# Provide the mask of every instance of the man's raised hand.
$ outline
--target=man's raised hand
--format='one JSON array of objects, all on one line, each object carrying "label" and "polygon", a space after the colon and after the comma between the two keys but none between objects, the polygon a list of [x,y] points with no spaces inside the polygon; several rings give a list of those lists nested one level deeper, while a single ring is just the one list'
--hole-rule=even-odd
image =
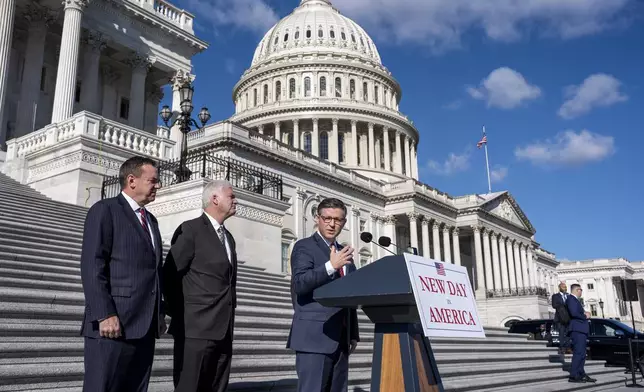
[{"label": "man's raised hand", "polygon": [[346,246],[339,251],[337,251],[335,245],[332,245],[331,248],[330,260],[331,264],[334,269],[338,269],[348,264],[352,263],[354,249],[350,246]]}]

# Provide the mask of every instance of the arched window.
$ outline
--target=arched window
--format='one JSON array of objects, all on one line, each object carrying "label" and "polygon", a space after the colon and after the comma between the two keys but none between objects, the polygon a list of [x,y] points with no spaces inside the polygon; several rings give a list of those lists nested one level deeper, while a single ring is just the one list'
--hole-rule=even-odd
[{"label": "arched window", "polygon": [[304,151],[308,153],[311,153],[312,151],[312,143],[311,134],[312,133],[308,132],[303,135],[303,141]]},{"label": "arched window", "polygon": [[288,31],[287,31],[284,36],[284,42],[287,42],[288,40],[289,35]]},{"label": "arched window", "polygon": [[319,38],[323,38],[324,34],[322,26],[320,25],[318,28],[318,36]]},{"label": "arched window", "polygon": [[263,103],[266,104],[268,103],[269,95],[269,88],[267,84],[264,85],[263,98]]},{"label": "arched window", "polygon": [[344,29],[342,29],[341,32],[341,39],[344,41],[346,41],[347,37],[346,39],[346,35]]},{"label": "arched window", "polygon": [[329,152],[328,140],[328,136],[327,132],[321,132],[319,135],[319,156],[321,159],[328,160],[329,158],[328,154]]},{"label": "arched window", "polygon": [[338,152],[339,162],[346,162],[346,160],[344,154],[344,133],[341,133],[338,138]]},{"label": "arched window", "polygon": [[248,107],[249,101],[248,96],[248,92],[246,92],[245,95],[244,105],[244,109],[247,109]]},{"label": "arched window", "polygon": [[356,80],[352,79],[350,81],[350,99],[355,99],[355,81]]},{"label": "arched window", "polygon": [[282,248],[281,246],[282,252],[282,272],[290,275],[290,264],[289,262],[292,249],[297,239],[295,235],[292,231],[283,228],[281,237]]},{"label": "arched window", "polygon": [[275,85],[275,97],[276,101],[279,101],[281,98],[281,81],[277,81]]},{"label": "arched window", "polygon": [[368,101],[368,84],[369,83],[365,82],[363,84],[363,99],[364,101]]},{"label": "arched window", "polygon": [[254,103],[254,106],[257,106],[258,104],[258,94],[257,89],[256,87],[253,91],[254,95],[253,99]]},{"label": "arched window", "polygon": [[298,40],[300,36],[300,32],[298,27],[295,33],[295,39]]},{"label": "arched window", "polygon": [[305,92],[304,96],[306,97],[310,97],[311,95],[311,81],[310,77],[305,77],[304,82],[304,88]]},{"label": "arched window", "polygon": [[331,39],[335,39],[335,33],[333,27],[331,27],[330,30],[329,34]]},{"label": "arched window", "polygon": [[289,82],[289,97],[290,99],[294,99],[295,98],[296,90],[296,82],[294,78],[291,78]]},{"label": "arched window", "polygon": [[356,39],[354,34],[352,32],[351,36],[352,42],[355,43],[356,43]]},{"label": "arched window", "polygon": [[336,77],[335,80],[335,97],[342,97],[342,81],[340,77]]},{"label": "arched window", "polygon": [[362,37],[360,37],[360,42],[363,48],[365,46],[364,41]]},{"label": "arched window", "polygon": [[274,41],[274,45],[277,45],[279,41],[279,34],[276,34],[275,37]]},{"label": "arched window", "polygon": [[359,268],[361,268],[368,264],[372,262],[372,255],[370,251],[369,253],[369,249],[364,248],[359,251],[359,253],[360,261],[358,267]]},{"label": "arched window", "polygon": [[379,89],[378,85],[375,85],[374,88],[374,101],[377,105],[379,102]]},{"label": "arched window", "polygon": [[311,38],[311,29],[309,25],[307,28],[306,34],[306,38]]},{"label": "arched window", "polygon": [[326,78],[325,76],[321,76],[320,79],[319,84],[320,82],[320,96],[324,97],[325,96],[326,96],[327,89],[326,82]]}]

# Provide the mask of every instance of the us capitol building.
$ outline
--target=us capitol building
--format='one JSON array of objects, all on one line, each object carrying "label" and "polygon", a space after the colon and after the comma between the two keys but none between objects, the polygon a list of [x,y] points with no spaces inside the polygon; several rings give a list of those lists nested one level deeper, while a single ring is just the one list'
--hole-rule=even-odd
[{"label": "us capitol building", "polygon": [[[288,275],[288,255],[292,243],[313,233],[315,207],[324,197],[338,197],[349,205],[348,222],[338,241],[356,248],[355,260],[359,267],[389,254],[376,245],[359,241],[361,231],[388,237],[400,248],[416,247],[420,255],[467,267],[476,294],[481,318],[487,325],[503,325],[515,320],[550,317],[549,295],[557,290],[559,261],[536,241],[536,230],[509,191],[453,196],[418,181],[418,145],[421,133],[399,109],[403,90],[382,61],[375,43],[359,25],[339,13],[329,0],[302,0],[297,8],[268,31],[258,45],[251,64],[232,91],[235,115],[187,134],[189,179],[183,182],[170,167],[178,163],[183,137],[178,125],[157,126],[164,86],[171,85],[173,119],[181,113],[187,87],[195,81],[191,58],[209,46],[194,34],[194,16],[164,0],[72,0],[58,1],[5,0],[0,3],[0,147],[1,171],[56,200],[87,206],[116,192],[114,178],[122,161],[137,153],[162,161],[161,172],[164,185],[150,209],[157,217],[166,242],[181,222],[201,214],[201,191],[209,178],[226,178],[235,184],[240,207],[227,226],[237,239],[240,260]],[[617,279],[601,279],[602,289],[617,310],[620,292]],[[566,266],[566,280],[576,279]]]}]

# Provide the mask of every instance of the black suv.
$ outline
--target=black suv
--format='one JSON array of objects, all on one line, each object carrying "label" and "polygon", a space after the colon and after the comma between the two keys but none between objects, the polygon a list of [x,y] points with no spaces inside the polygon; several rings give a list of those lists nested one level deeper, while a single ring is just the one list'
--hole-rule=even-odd
[{"label": "black suv", "polygon": [[[622,366],[630,368],[629,351],[628,343],[629,337],[633,337],[633,346],[635,357],[644,363],[644,334],[638,331],[634,332],[633,328],[617,320],[612,319],[592,318],[587,321],[591,324],[587,344],[588,359],[606,361],[606,366]],[[531,334],[532,338],[538,340],[548,340],[550,346],[559,347],[559,332],[553,329],[553,319],[540,319],[514,322],[510,327],[509,333]]]}]

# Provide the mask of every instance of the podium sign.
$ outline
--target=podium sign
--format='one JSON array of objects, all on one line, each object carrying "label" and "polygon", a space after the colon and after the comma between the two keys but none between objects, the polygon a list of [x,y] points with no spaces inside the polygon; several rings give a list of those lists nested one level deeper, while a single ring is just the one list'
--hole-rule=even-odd
[{"label": "podium sign", "polygon": [[418,312],[425,336],[429,338],[434,337],[452,337],[485,338],[485,333],[479,317],[474,293],[465,267],[439,261],[405,253],[404,256]]}]

